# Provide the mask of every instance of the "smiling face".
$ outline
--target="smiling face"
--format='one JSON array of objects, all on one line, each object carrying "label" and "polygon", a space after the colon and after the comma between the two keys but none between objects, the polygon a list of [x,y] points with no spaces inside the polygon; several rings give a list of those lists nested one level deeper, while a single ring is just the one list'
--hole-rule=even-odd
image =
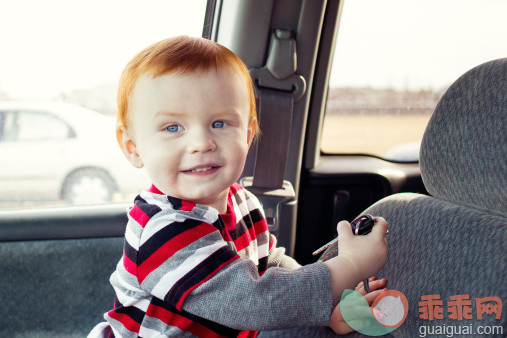
[{"label": "smiling face", "polygon": [[202,73],[176,74],[172,73],[153,78],[151,74],[143,75],[137,83],[132,95],[129,108],[129,128],[119,126],[117,131],[124,153],[132,164],[139,168],[144,167],[155,186],[165,194],[188,201],[213,207],[223,213],[226,208],[228,189],[241,175],[250,143],[253,137],[253,124],[249,117],[249,93],[242,77],[231,72],[212,69]]}]

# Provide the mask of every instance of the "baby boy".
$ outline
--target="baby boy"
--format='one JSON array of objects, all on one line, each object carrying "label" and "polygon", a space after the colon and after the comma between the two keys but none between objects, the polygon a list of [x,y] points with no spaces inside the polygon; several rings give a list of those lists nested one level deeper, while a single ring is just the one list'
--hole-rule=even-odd
[{"label": "baby boy", "polygon": [[125,68],[119,84],[117,139],[127,159],[136,167],[145,169],[153,184],[150,189],[141,193],[130,211],[125,236],[124,253],[110,279],[116,293],[114,309],[104,315],[107,322],[96,326],[90,336],[144,337],[153,336],[256,336],[258,331],[303,326],[330,326],[337,332],[344,332],[339,310],[333,310],[332,304],[346,288],[352,288],[360,281],[377,273],[387,260],[386,222],[379,217],[371,235],[354,237],[347,222],[339,223],[340,255],[327,261],[301,266],[276,246],[276,238],[269,233],[262,208],[257,199],[236,182],[241,175],[249,147],[258,131],[254,93],[247,68],[235,54],[219,44],[201,38],[175,37],[156,43],[137,54]]}]

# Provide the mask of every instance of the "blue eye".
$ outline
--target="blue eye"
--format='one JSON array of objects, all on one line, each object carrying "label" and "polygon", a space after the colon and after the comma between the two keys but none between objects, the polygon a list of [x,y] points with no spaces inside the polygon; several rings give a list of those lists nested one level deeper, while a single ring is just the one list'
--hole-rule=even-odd
[{"label": "blue eye", "polygon": [[171,133],[180,131],[182,129],[181,126],[177,125],[171,125],[166,128],[166,129],[168,132],[172,132]]},{"label": "blue eye", "polygon": [[227,125],[226,122],[222,121],[215,121],[214,123],[213,121],[212,127],[215,128],[223,128]]}]

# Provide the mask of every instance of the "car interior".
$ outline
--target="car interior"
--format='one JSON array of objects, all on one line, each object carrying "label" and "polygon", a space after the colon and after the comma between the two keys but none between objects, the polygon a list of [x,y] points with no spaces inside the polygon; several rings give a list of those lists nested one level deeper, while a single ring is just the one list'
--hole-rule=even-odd
[{"label": "car interior", "polygon": [[[343,0],[207,0],[202,36],[226,45],[242,59],[250,70],[256,91],[261,134],[250,150],[240,183],[259,197],[263,205],[270,228],[288,254],[302,264],[314,263],[318,258],[311,253],[336,236],[336,224],[341,220],[351,221],[363,213],[383,217],[389,222],[389,261],[377,276],[387,278],[387,287],[403,292],[408,299],[409,310],[405,323],[389,335],[397,337],[414,337],[421,326],[436,324],[420,316],[421,296],[439,294],[444,303],[456,295],[468,295],[474,307],[474,317],[458,322],[449,316],[439,321],[437,325],[488,325],[506,328],[507,316],[485,315],[479,323],[475,315],[480,306],[473,300],[491,297],[507,300],[506,256],[507,194],[507,58],[496,57],[475,64],[454,77],[437,104],[424,132],[418,161],[402,162],[360,152],[348,153],[328,153],[321,149],[333,61],[340,24],[346,17]],[[0,300],[0,335],[7,337],[85,337],[113,304],[114,292],[108,280],[122,254],[123,238],[130,201],[96,205],[79,205],[0,210]],[[354,132],[360,135],[364,132],[359,124]]]}]

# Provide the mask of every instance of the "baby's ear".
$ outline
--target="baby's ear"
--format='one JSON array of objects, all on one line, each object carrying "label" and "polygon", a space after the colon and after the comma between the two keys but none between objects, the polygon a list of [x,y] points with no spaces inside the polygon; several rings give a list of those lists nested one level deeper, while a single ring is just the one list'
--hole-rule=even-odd
[{"label": "baby's ear", "polygon": [[119,124],[116,129],[116,134],[118,143],[124,154],[129,161],[134,167],[138,168],[142,168],[143,164],[141,159],[137,151],[137,148],[134,139],[129,131],[125,125]]}]

